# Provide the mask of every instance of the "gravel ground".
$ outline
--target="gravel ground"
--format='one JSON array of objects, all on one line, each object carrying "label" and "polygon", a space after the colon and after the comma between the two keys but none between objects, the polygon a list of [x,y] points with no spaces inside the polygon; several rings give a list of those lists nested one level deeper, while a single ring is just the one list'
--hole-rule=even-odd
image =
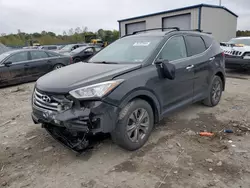
[{"label": "gravel ground", "polygon": [[[0,96],[0,186],[15,188],[42,188],[46,187],[75,188],[105,188],[109,187],[124,188],[204,188],[208,187],[225,188],[249,188],[250,182],[249,176],[250,172],[250,138],[249,134],[250,126],[250,73],[241,73],[229,72],[226,88],[220,104],[214,108],[208,108],[198,103],[182,109],[166,118],[156,126],[147,144],[140,150],[133,152],[124,151],[113,143],[109,138],[100,140],[93,149],[78,156],[51,138],[40,126],[33,124],[30,116],[31,110],[31,94],[34,83],[1,89]],[[201,137],[196,133],[202,130],[212,131],[216,133],[214,137]],[[234,130],[233,134],[222,133],[225,128]]]}]

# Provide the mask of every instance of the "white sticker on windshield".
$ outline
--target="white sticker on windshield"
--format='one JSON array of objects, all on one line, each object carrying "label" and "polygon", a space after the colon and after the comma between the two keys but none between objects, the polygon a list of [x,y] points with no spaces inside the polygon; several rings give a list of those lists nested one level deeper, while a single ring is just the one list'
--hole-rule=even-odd
[{"label": "white sticker on windshield", "polygon": [[136,42],[132,45],[135,46],[149,46],[151,42]]}]

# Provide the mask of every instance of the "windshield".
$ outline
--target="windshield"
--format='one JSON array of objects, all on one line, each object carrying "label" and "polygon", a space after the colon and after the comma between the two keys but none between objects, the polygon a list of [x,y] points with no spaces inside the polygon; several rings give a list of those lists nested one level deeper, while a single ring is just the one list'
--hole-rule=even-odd
[{"label": "windshield", "polygon": [[62,48],[61,47],[62,52],[64,50],[71,50],[71,48],[75,45],[67,45]]},{"label": "windshield", "polygon": [[119,39],[102,50],[89,60],[89,62],[106,62],[127,63],[137,63],[145,61],[147,57],[151,54],[161,40],[163,38],[159,37],[153,37],[137,36],[133,36],[131,37],[127,37]]},{"label": "windshield", "polygon": [[8,53],[2,53],[4,54],[0,54],[0,62],[8,56],[11,54]]},{"label": "windshield", "polygon": [[227,43],[236,44],[243,44],[249,46],[250,46],[250,37],[249,39],[245,39],[236,38],[232,39]]},{"label": "windshield", "polygon": [[80,47],[72,51],[71,53],[79,53],[88,47],[84,46],[82,47]]}]

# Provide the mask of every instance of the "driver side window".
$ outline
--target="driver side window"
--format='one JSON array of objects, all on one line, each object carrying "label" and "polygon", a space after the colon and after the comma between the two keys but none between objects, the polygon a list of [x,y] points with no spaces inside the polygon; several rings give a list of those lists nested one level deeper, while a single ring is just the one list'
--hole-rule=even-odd
[{"label": "driver side window", "polygon": [[28,52],[20,52],[18,53],[13,55],[4,62],[10,62],[15,63],[24,61],[28,61],[29,60],[28,57]]},{"label": "driver side window", "polygon": [[159,59],[163,60],[167,60],[172,61],[184,58],[188,57],[187,56],[187,54],[185,42],[183,36],[177,36],[172,38],[166,43],[166,44],[163,48],[158,58]]}]

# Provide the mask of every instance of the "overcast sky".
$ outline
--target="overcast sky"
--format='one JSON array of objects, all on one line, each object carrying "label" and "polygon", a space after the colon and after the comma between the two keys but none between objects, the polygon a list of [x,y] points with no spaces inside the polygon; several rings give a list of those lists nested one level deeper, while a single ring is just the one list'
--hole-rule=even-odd
[{"label": "overcast sky", "polygon": [[[87,26],[89,30],[94,31],[100,28],[107,29],[119,29],[117,20],[162,11],[203,3],[219,5],[219,0],[188,0],[180,2],[177,0],[0,0],[0,33],[17,33],[18,28],[19,29],[24,32],[40,32],[43,30],[54,32],[61,35],[65,29],[67,32],[70,28],[83,27]],[[238,21],[238,29],[245,30],[250,29],[250,0],[222,0],[222,5],[231,10],[239,16]]]}]

